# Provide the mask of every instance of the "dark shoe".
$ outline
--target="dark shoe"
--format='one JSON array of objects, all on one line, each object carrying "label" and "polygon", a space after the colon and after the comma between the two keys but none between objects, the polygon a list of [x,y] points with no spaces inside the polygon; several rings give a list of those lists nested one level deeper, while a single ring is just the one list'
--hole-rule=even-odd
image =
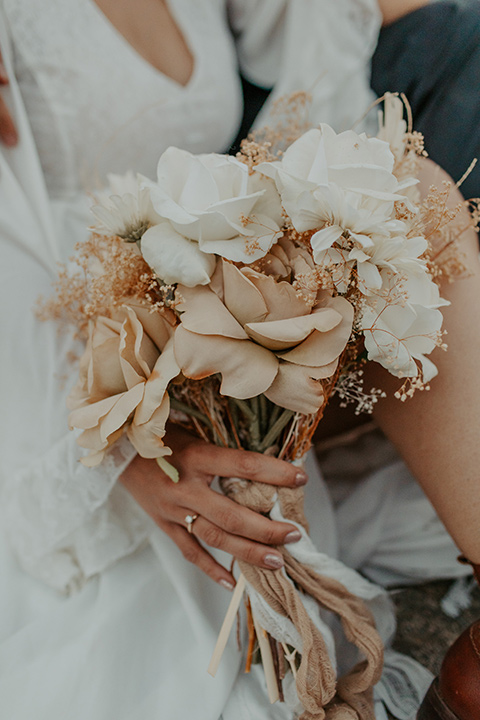
[{"label": "dark shoe", "polygon": [[[449,649],[443,661],[439,675],[433,682],[428,691],[417,714],[417,720],[480,720],[480,621],[477,621],[464,631],[457,639]],[[472,565],[477,580],[480,585],[480,565]]]}]

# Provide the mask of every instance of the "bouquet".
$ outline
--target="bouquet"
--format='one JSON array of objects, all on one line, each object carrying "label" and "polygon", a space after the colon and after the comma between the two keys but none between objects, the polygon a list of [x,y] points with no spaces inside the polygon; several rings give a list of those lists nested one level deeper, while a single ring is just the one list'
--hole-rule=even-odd
[{"label": "bouquet", "polygon": [[[65,270],[59,282],[62,309],[73,313],[78,331],[88,337],[77,384],[69,398],[71,426],[80,429],[79,444],[89,451],[82,462],[96,466],[124,432],[141,456],[155,459],[174,481],[181,480],[167,458],[171,452],[164,440],[167,419],[220,446],[246,448],[301,464],[329,398],[336,392],[344,403],[356,402],[358,412],[371,411],[382,390],[364,390],[361,370],[368,360],[379,363],[400,380],[400,400],[426,387],[437,371],[428,354],[443,343],[438,277],[448,272],[453,240],[448,224],[454,214],[445,209],[448,189],[434,190],[421,205],[417,188],[418,159],[424,152],[421,138],[403,121],[403,104],[396,96],[387,96],[377,138],[349,131],[338,134],[326,124],[302,133],[284,152],[274,153],[271,143],[247,140],[237,158],[214,154],[196,155],[171,147],[160,157],[156,182],[140,176],[111,177],[111,191],[99,196],[93,211],[97,221],[89,240],[79,247],[76,262],[83,271],[72,278]],[[247,666],[258,642],[271,700],[284,699],[303,719],[328,717],[373,718],[372,688],[382,672],[382,646],[372,613],[364,602],[341,584],[308,539],[301,489],[281,489],[236,478],[222,478],[221,489],[234,500],[275,519],[297,523],[303,540],[282,550],[286,564],[283,570],[264,570],[241,561],[237,587],[211,666],[213,673],[242,595],[246,591],[250,637]],[[331,643],[319,607],[337,614],[349,642],[358,648],[358,661],[338,680],[333,665]]]}]

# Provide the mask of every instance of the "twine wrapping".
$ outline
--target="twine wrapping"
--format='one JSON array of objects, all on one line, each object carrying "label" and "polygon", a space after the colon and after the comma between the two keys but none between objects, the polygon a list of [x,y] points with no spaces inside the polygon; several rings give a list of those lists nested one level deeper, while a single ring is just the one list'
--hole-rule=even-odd
[{"label": "twine wrapping", "polygon": [[[375,626],[374,618],[362,599],[349,592],[338,580],[317,573],[311,568],[297,561],[286,548],[281,548],[285,563],[284,570],[266,570],[239,560],[239,566],[247,581],[262,597],[275,612],[291,621],[299,633],[302,644],[300,664],[296,676],[296,691],[304,709],[300,720],[374,720],[373,687],[381,677],[383,658],[383,645]],[[277,489],[267,484],[229,478],[221,481],[223,491],[238,503],[262,514],[269,514],[277,497],[285,519],[297,522],[307,529],[303,508],[303,489]],[[301,592],[307,593],[316,600],[321,607],[339,615],[346,638],[360,650],[364,659],[338,680],[329,656],[324,638],[309,615],[302,601]]]}]

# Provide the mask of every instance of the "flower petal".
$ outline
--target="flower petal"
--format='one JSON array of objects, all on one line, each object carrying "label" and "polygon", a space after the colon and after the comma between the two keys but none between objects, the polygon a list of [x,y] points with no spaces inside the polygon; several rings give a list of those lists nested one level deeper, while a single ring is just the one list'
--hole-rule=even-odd
[{"label": "flower petal", "polygon": [[275,222],[270,217],[253,214],[244,227],[241,223],[237,234],[215,238],[210,228],[201,234],[199,241],[199,246],[203,252],[216,254],[226,259],[236,262],[251,263],[265,256],[275,241],[280,237],[281,232]]},{"label": "flower petal", "polygon": [[[273,277],[258,273],[248,268],[244,268],[243,273],[260,292],[268,309],[268,313],[265,317],[265,321],[270,321],[281,320],[310,314],[311,308],[300,295],[299,297],[296,291],[289,282],[281,281],[277,282]],[[253,322],[258,322],[258,320],[251,315],[248,321]]]},{"label": "flower petal", "polygon": [[156,308],[140,301],[129,299],[127,305],[132,308],[142,324],[144,331],[150,338],[158,349],[162,351],[170,338],[172,337],[175,323],[173,315],[170,319],[169,313],[163,313]]},{"label": "flower petal", "polygon": [[101,418],[105,416],[115,405],[123,393],[120,393],[101,400],[75,409],[69,414],[68,421],[70,429],[77,428],[85,430],[95,427]]},{"label": "flower petal", "polygon": [[322,130],[316,128],[306,132],[286,149],[282,159],[282,165],[286,171],[294,177],[305,178],[308,182],[319,185],[328,183],[328,174],[326,152],[324,137]]},{"label": "flower petal", "polygon": [[201,379],[218,373],[222,375],[221,393],[227,396],[244,399],[259,395],[270,387],[277,373],[278,361],[272,353],[250,341],[214,336],[197,335],[180,326],[176,330],[174,338],[176,359],[185,376],[194,379]]},{"label": "flower petal", "polygon": [[126,314],[121,330],[119,348],[120,362],[125,380],[126,387],[129,389],[140,382],[144,382],[149,375],[160,353],[150,338],[143,332],[143,327],[135,313],[131,307],[125,306],[123,309]]},{"label": "flower petal", "polygon": [[123,427],[139,403],[142,399],[145,387],[144,383],[140,383],[128,391],[120,396],[114,406],[107,415],[102,418],[99,423],[100,429],[100,436],[104,441],[108,439],[111,434]]},{"label": "flower petal", "polygon": [[165,395],[160,405],[155,410],[148,420],[142,423],[138,422],[137,414],[136,412],[132,423],[127,429],[127,434],[134,447],[141,456],[145,458],[155,458],[164,456],[172,453],[171,449],[164,445],[162,438],[165,436],[165,426],[169,416],[170,404],[168,395]]},{"label": "flower petal", "polygon": [[315,369],[281,362],[277,376],[269,389],[265,391],[266,397],[275,404],[294,411],[306,414],[316,413],[323,404],[324,396],[322,385],[315,377]]},{"label": "flower petal", "polygon": [[[320,308],[312,314],[275,321],[259,323],[248,323],[244,326],[248,333],[253,339],[269,349],[277,351],[288,349],[301,342],[316,330],[324,334],[342,322],[342,315],[332,308]],[[315,365],[315,362],[306,364]]]},{"label": "flower petal", "polygon": [[202,252],[197,243],[187,239],[174,230],[170,223],[165,222],[148,229],[142,237],[141,244],[141,251],[145,260],[160,278],[167,284],[181,283],[189,287],[208,284],[210,278],[214,271],[216,262],[215,258]]},{"label": "flower petal", "polygon": [[145,384],[145,388],[143,398],[136,409],[133,421],[133,425],[141,425],[148,422],[164,401],[170,381],[180,373],[180,369],[175,359],[174,351],[173,336],[170,341],[164,349],[157,361],[150,376]]},{"label": "flower petal", "polygon": [[223,262],[224,292],[225,296],[224,301],[227,308],[243,327],[248,321],[260,322],[264,320],[267,315],[268,309],[262,294],[257,288],[251,278],[246,272],[241,272],[236,266],[231,263]]},{"label": "flower petal", "polygon": [[318,262],[319,253],[328,249],[340,238],[343,233],[343,229],[337,225],[333,225],[324,227],[313,235],[312,236],[310,241],[314,255],[315,262]]},{"label": "flower petal", "polygon": [[[306,340],[293,349],[281,356],[284,360],[292,363],[316,367],[326,366],[336,361],[344,349],[351,335],[354,315],[354,308],[344,297],[331,298],[328,309],[337,313],[341,320],[329,329],[321,330],[319,326]],[[316,311],[313,315],[314,316],[320,311]]]},{"label": "flower petal", "polygon": [[205,287],[187,288],[179,286],[178,290],[183,300],[176,308],[181,312],[181,323],[184,328],[192,332],[204,335],[216,335],[239,339],[247,339],[248,336],[241,326],[235,319],[215,293]]}]

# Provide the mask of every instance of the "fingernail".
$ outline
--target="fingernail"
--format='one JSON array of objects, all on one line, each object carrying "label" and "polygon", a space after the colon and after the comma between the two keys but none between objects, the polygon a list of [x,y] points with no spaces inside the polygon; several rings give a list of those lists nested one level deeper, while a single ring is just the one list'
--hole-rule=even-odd
[{"label": "fingernail", "polygon": [[230,582],[224,579],[222,579],[218,581],[220,585],[231,592],[234,590],[234,585]]},{"label": "fingernail", "polygon": [[284,540],[284,543],[291,543],[298,542],[301,538],[301,534],[299,530],[293,530],[287,534]]},{"label": "fingernail", "polygon": [[308,478],[307,474],[303,471],[298,471],[295,477],[295,482],[296,486],[302,486],[308,483]]},{"label": "fingernail", "polygon": [[266,554],[264,557],[264,564],[273,569],[279,569],[284,566],[284,562],[282,557],[277,555],[271,554]]}]

